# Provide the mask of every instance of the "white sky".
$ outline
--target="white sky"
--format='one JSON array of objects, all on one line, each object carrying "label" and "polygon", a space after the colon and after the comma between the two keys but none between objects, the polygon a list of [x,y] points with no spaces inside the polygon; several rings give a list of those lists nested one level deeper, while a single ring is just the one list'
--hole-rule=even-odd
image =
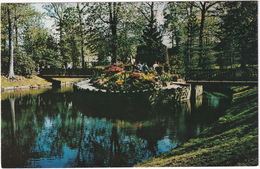
[{"label": "white sky", "polygon": [[[54,25],[54,19],[51,18],[47,16],[44,18],[42,18],[43,23],[44,23],[46,28],[52,29],[52,25]],[[35,3],[31,5],[37,9],[35,10],[37,10],[42,13],[44,13],[47,11],[41,7],[45,4],[43,3]]]}]

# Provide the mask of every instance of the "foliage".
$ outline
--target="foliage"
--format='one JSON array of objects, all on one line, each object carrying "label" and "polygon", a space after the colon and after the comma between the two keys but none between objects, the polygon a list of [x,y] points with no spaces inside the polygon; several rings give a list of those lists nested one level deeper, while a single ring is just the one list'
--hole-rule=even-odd
[{"label": "foliage", "polygon": [[247,64],[257,64],[257,15],[257,2],[226,2],[223,6],[226,10],[226,15],[221,17],[223,21],[218,35],[220,42],[216,48],[220,51],[217,62],[221,67],[229,66],[238,63],[240,63],[243,68]]},{"label": "foliage", "polygon": [[93,78],[91,81],[93,82],[94,86],[104,89],[113,90],[137,90],[150,89],[155,87],[155,77],[156,76],[151,73],[145,74],[146,73],[132,72],[125,72],[123,66],[121,67],[114,65],[104,70],[105,75],[100,77]]},{"label": "foliage", "polygon": [[37,28],[28,26],[24,35],[24,44],[23,46],[27,55],[31,57],[39,67],[45,66],[49,66],[53,68],[60,68],[62,64],[61,58],[59,55],[57,45],[54,41],[54,38],[50,35],[48,35],[47,29],[36,27]]},{"label": "foliage", "polygon": [[89,28],[87,31],[87,35],[88,39],[87,44],[91,51],[99,56],[99,61],[105,62],[107,57],[111,56],[113,64],[117,61],[121,61],[126,62],[128,57],[134,56],[136,50],[135,46],[138,44],[141,37],[141,30],[143,27],[143,20],[138,17],[140,14],[136,10],[132,3],[127,3],[117,2],[109,3],[89,3],[89,7],[85,10],[89,13],[87,21],[86,19],[86,24]]},{"label": "foliage", "polygon": [[165,9],[165,14],[164,14],[166,21],[164,25],[166,32],[169,32],[169,36],[171,37],[172,48],[171,51],[175,52],[170,55],[176,55],[180,56],[186,68],[192,68],[196,67],[207,68],[210,66],[215,64],[215,54],[214,49],[215,45],[218,41],[215,35],[218,31],[219,25],[219,18],[223,12],[218,7],[220,3],[212,2],[169,2]]},{"label": "foliage", "polygon": [[[171,49],[170,55],[174,60],[178,60],[178,63],[182,62],[186,68],[196,64],[196,61],[198,57],[197,53],[196,42],[198,35],[198,25],[199,25],[197,16],[198,12],[194,6],[194,2],[169,2],[165,9],[165,11],[164,16],[166,20],[164,24],[165,31],[168,32],[171,39],[172,48]],[[178,59],[175,59],[176,55]]]},{"label": "foliage", "polygon": [[[10,27],[12,32],[13,38],[11,38],[14,44],[14,51],[13,49],[14,57],[14,73],[28,77],[29,77],[35,73],[35,68],[43,66],[50,65],[54,67],[61,67],[60,62],[60,58],[58,58],[57,48],[52,36],[48,34],[48,29],[44,28],[41,22],[41,19],[43,15],[35,11],[30,4],[4,4],[1,11],[2,15],[1,19],[4,24],[2,24],[3,31],[1,31],[2,44],[1,48],[2,54],[1,64],[2,72],[7,75],[9,69],[10,45],[8,41],[9,35],[8,31],[9,27]],[[7,22],[8,14],[5,10],[9,8],[11,6],[11,28],[9,25]]]},{"label": "foliage", "polygon": [[145,29],[144,28],[142,39],[143,37],[143,44],[137,47],[137,51],[136,58],[137,62],[142,62],[142,63],[146,62],[148,66],[152,66],[155,62],[159,62],[163,63],[167,61],[168,61],[168,53],[167,48],[166,46],[162,44],[162,37],[161,33],[158,29],[155,23],[156,23],[156,19],[154,18],[153,3],[152,3],[150,8],[151,12],[150,17],[151,17],[148,24]]},{"label": "foliage", "polygon": [[[24,31],[24,23],[31,22],[34,18],[38,16],[37,14],[38,13],[33,10],[29,4],[14,4],[11,3],[7,4],[3,4],[1,7],[1,21],[3,21],[4,22],[0,25],[5,25],[5,27],[3,27],[3,32],[1,32],[2,36],[4,34],[3,38],[1,38],[3,44],[0,49],[3,49],[5,54],[7,54],[5,57],[8,57],[9,59],[8,67],[5,69],[8,69],[8,77],[11,79],[15,78],[14,69],[14,55],[16,51],[20,51],[19,46],[19,41],[18,43],[19,38],[23,38],[22,34]],[[3,61],[7,60],[8,59],[4,59]],[[8,53],[7,52],[6,48],[7,50],[8,48]],[[8,40],[8,45],[7,43]]]},{"label": "foliage", "polygon": [[147,45],[141,45],[137,47],[137,51],[136,58],[137,62],[145,63],[146,62],[148,66],[152,66],[155,62],[159,62],[162,63],[166,62],[166,58],[168,57],[166,46],[165,46],[162,44],[158,43],[155,41],[151,43],[153,44]]},{"label": "foliage", "polygon": [[15,65],[15,70],[16,74],[21,75],[26,77],[30,77],[34,74],[35,74],[36,67],[35,62],[31,59],[33,58],[31,58],[26,55],[22,53],[20,53],[14,57],[16,58],[15,62],[14,67]]},{"label": "foliage", "polygon": [[178,73],[183,74],[185,70],[185,65],[183,60],[185,60],[180,56],[178,55],[177,57],[177,55],[173,57],[170,57],[170,61],[171,69],[175,72],[173,73]]},{"label": "foliage", "polygon": [[[191,69],[198,67],[204,69],[215,67],[217,63],[220,68],[228,67],[239,64],[243,67],[249,64],[257,64],[257,2],[251,2],[136,2],[91,2],[87,3],[51,3],[42,5],[47,13],[41,13],[35,10],[32,4],[2,4],[1,9],[1,63],[2,73],[7,74],[12,69],[13,61],[18,60],[14,56],[30,58],[40,67],[48,65],[55,68],[59,68],[68,63],[73,62],[73,67],[85,67],[85,60],[86,55],[93,55],[98,56],[99,64],[105,65],[110,63],[107,58],[111,57],[113,62],[122,62],[126,63],[136,59],[136,61],[147,62],[150,67],[155,61],[162,62],[169,62],[173,68],[178,69],[182,72],[187,68]],[[41,18],[46,16],[54,20],[53,32],[45,28]],[[163,35],[170,38],[172,48],[168,49],[164,44]],[[27,74],[34,72],[25,69],[21,70],[16,66],[16,72]],[[163,14],[164,18],[164,23],[158,21],[159,14]],[[17,56],[21,53],[26,53],[27,56]],[[160,8],[164,8],[162,12]],[[168,51],[170,55],[168,59]]]}]

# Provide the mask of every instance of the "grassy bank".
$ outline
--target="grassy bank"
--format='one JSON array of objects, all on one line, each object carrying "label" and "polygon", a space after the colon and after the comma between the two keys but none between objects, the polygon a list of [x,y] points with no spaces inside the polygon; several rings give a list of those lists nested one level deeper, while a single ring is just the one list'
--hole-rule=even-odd
[{"label": "grassy bank", "polygon": [[215,124],[203,131],[203,133],[197,138],[192,139],[183,145],[169,152],[164,154],[157,158],[151,159],[135,166],[136,167],[154,167],[195,166],[254,166],[258,165],[258,97],[257,93],[258,88],[242,87],[233,87],[234,92],[232,104],[228,110],[226,110],[226,114],[220,118]]},{"label": "grassy bank", "polygon": [[42,78],[41,78],[37,76],[32,76],[32,78],[26,78],[22,76],[16,76],[17,78],[18,79],[10,80],[7,78],[3,76],[1,76],[1,87],[7,87],[20,86],[41,85],[47,85],[51,84],[51,83]]},{"label": "grassy bank", "polygon": [[[22,86],[39,85],[50,85],[51,83],[40,77],[36,76],[32,76],[32,78],[26,78],[22,76],[17,76],[16,75],[17,79],[11,80],[3,76],[1,76],[1,87],[5,87]],[[55,78],[53,79],[58,80],[62,82],[63,83],[71,83],[79,81],[85,78]]]}]

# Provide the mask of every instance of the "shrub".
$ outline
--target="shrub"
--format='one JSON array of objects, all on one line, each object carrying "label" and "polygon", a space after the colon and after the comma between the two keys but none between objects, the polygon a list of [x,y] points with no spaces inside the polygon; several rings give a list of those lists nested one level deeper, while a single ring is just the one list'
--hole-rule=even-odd
[{"label": "shrub", "polygon": [[110,76],[120,72],[123,72],[124,69],[118,66],[114,66],[114,65],[104,70],[104,73],[108,76]]},{"label": "shrub", "polygon": [[135,72],[133,73],[129,76],[131,79],[140,79],[142,77],[141,73]]},{"label": "shrub", "polygon": [[34,73],[35,75],[35,70],[36,66],[34,61],[33,61],[31,57],[28,56],[23,53],[19,53],[19,54],[15,56],[15,61],[14,65],[15,73],[19,75],[26,76],[24,77],[30,78]]}]

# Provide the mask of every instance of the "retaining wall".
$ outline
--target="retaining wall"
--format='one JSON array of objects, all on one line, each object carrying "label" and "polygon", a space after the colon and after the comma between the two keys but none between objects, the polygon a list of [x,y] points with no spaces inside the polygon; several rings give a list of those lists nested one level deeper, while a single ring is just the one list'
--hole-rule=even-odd
[{"label": "retaining wall", "polygon": [[[110,90],[100,89],[93,86],[91,82],[90,84],[90,80],[86,80],[88,81],[83,81],[76,83],[74,83],[73,87],[75,91],[88,92],[102,94],[100,93],[107,94],[140,94],[149,92],[153,92],[158,91],[158,92],[163,91],[168,91],[172,93],[174,92],[174,98],[179,101],[183,100],[187,100],[190,99],[191,95],[191,86],[190,84],[182,83],[174,83],[175,86],[170,86],[159,88],[155,88],[140,90],[128,90],[130,91],[122,90]],[[176,85],[179,85],[179,87],[176,87]]]}]

